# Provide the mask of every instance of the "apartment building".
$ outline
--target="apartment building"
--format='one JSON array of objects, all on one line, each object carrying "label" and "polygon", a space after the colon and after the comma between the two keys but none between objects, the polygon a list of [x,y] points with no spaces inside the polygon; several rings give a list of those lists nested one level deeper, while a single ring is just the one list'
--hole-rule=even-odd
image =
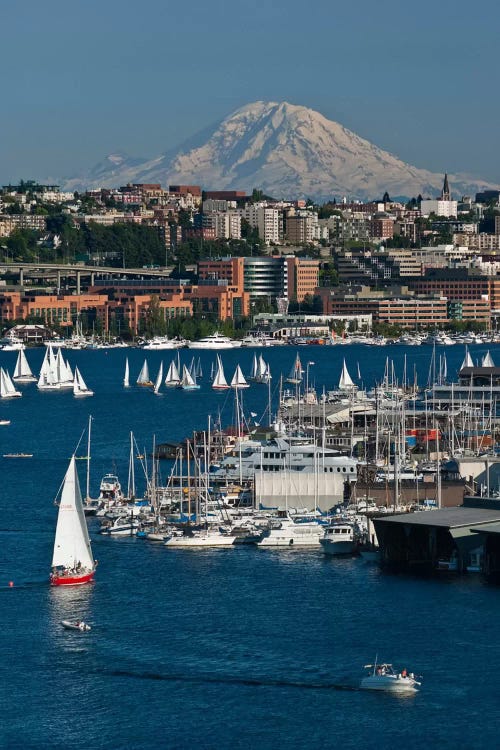
[{"label": "apartment building", "polygon": [[394,234],[394,219],[386,215],[375,215],[370,222],[370,237],[376,240],[382,241],[385,239],[391,239]]},{"label": "apartment building", "polygon": [[0,236],[8,236],[17,229],[29,229],[44,232],[46,229],[46,217],[41,215],[31,214],[4,214],[0,216]]},{"label": "apartment building", "polygon": [[278,244],[282,238],[282,230],[280,236],[280,211],[275,208],[269,207],[264,204],[248,204],[244,209],[240,209],[241,216],[246,219],[251,226],[258,229],[259,237],[267,244]]},{"label": "apartment building", "polygon": [[294,256],[286,256],[285,260],[287,267],[287,298],[302,302],[307,295],[314,295],[319,282],[319,261],[314,259],[298,258]]},{"label": "apartment building", "polygon": [[287,216],[286,221],[286,239],[292,244],[297,245],[312,244],[318,237],[319,229],[318,218],[317,214],[313,212],[308,212],[308,215],[297,215]]}]

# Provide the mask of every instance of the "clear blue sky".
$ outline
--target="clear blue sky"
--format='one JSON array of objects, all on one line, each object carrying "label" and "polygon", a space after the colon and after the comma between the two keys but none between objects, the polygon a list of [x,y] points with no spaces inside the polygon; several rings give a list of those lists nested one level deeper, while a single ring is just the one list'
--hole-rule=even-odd
[{"label": "clear blue sky", "polygon": [[412,4],[399,0],[340,2],[317,0],[311,3],[294,0],[250,3],[237,0],[176,0],[98,0],[27,0],[1,4],[0,17],[2,72],[0,103],[0,184],[21,178],[57,178],[74,174],[94,165],[106,154],[121,149],[134,156],[156,156],[244,104],[256,100],[286,101],[311,107],[411,163],[436,171],[462,171],[500,182],[498,131],[500,117],[498,36],[500,23],[500,7],[492,0],[475,5],[463,0],[423,0]]}]

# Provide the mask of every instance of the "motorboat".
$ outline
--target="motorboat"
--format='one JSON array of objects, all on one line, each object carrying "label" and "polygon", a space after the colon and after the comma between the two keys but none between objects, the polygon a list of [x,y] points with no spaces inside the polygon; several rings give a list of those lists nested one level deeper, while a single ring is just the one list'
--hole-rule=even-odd
[{"label": "motorboat", "polygon": [[375,664],[365,665],[364,668],[370,670],[369,674],[362,679],[360,683],[360,688],[362,689],[383,691],[395,694],[411,694],[417,692],[421,684],[413,673],[403,669],[401,671],[395,670],[391,664],[374,662]]},{"label": "motorboat", "polygon": [[117,517],[115,520],[101,527],[99,531],[100,534],[104,534],[110,536],[134,536],[140,528],[140,522],[135,518],[121,515]]},{"label": "motorboat", "polygon": [[459,564],[458,555],[455,549],[449,557],[443,557],[439,559],[437,563],[437,569],[443,571],[456,572],[459,568]]},{"label": "motorboat", "polygon": [[322,538],[319,540],[325,554],[332,556],[336,555],[351,554],[355,552],[357,543],[356,530],[353,523],[337,523],[326,527]]},{"label": "motorboat", "polygon": [[234,546],[237,537],[230,530],[223,527],[214,528],[213,526],[208,528],[183,534],[179,536],[175,535],[170,536],[164,543],[167,548],[192,548],[223,547]]},{"label": "motorboat", "polygon": [[264,531],[261,537],[256,543],[259,548],[276,547],[285,547],[289,549],[300,547],[317,547],[323,534],[323,528],[314,517],[306,516],[298,516],[292,517],[287,510],[278,510],[277,515],[271,518],[270,523],[270,528]]},{"label": "motorboat", "polygon": [[197,341],[188,341],[188,348],[197,349],[214,349],[216,350],[236,348],[241,346],[241,341],[236,341],[217,332],[216,332]]},{"label": "motorboat", "polygon": [[83,621],[79,621],[73,622],[65,620],[61,620],[61,624],[64,629],[82,632],[87,632],[91,630],[91,626]]},{"label": "motorboat", "polygon": [[142,348],[145,350],[156,351],[177,349],[183,347],[185,343],[184,341],[180,340],[169,339],[167,336],[157,336],[147,342]]}]

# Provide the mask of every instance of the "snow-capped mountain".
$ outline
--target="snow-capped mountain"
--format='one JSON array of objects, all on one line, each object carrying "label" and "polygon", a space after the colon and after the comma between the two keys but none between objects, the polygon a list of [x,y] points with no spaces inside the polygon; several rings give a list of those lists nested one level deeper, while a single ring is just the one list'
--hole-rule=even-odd
[{"label": "snow-capped mountain", "polygon": [[[380,198],[385,191],[394,196],[435,195],[442,185],[443,175],[414,167],[372,144],[341,125],[308,108],[287,103],[256,102],[242,107],[224,119],[213,128],[205,130],[179,147],[150,160],[133,159],[121,153],[109,156],[87,174],[65,182],[65,189],[118,186],[129,183],[198,184],[205,189],[234,189],[250,191],[256,187],[277,198],[307,197],[324,199],[346,195],[362,199]],[[463,175],[450,175],[450,185],[455,194],[473,193],[477,190],[499,187],[490,183]]]}]

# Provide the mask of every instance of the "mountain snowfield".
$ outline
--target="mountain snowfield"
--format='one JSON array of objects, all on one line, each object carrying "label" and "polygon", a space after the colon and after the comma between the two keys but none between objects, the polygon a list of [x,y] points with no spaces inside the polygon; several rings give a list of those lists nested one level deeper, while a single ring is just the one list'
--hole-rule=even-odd
[{"label": "mountain snowfield", "polygon": [[[260,101],[243,106],[225,118],[213,128],[204,131],[183,144],[151,160],[132,158],[120,153],[110,155],[87,174],[66,180],[65,189],[112,187],[131,183],[198,184],[207,190],[244,190],[249,192],[255,187],[276,198],[288,199],[306,197],[324,200],[346,196],[365,200],[380,198],[386,190],[391,196],[435,196],[442,186],[443,175],[414,167],[372,144],[341,125],[308,108],[292,104]],[[456,196],[473,193],[482,189],[497,189],[498,185],[464,175],[449,175],[450,187]]]}]

